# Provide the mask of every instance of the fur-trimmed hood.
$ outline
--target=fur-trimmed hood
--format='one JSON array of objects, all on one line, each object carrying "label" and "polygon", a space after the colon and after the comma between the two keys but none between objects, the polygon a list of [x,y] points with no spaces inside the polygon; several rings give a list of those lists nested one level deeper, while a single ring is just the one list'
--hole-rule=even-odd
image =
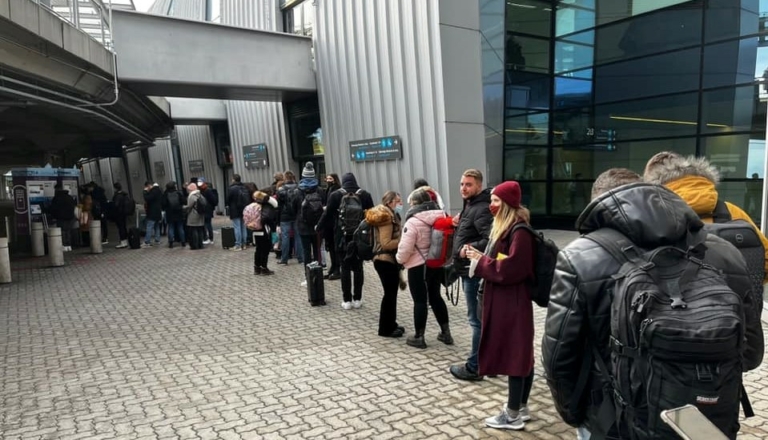
[{"label": "fur-trimmed hood", "polygon": [[719,172],[715,167],[711,165],[707,159],[702,157],[689,156],[687,157],[670,157],[645,169],[644,180],[645,182],[664,185],[671,182],[687,176],[696,176],[703,177],[717,185],[720,180],[720,176]]},{"label": "fur-trimmed hood", "polygon": [[389,208],[384,205],[379,204],[365,212],[365,220],[369,225],[377,227],[390,223],[392,223],[394,217],[392,212]]}]

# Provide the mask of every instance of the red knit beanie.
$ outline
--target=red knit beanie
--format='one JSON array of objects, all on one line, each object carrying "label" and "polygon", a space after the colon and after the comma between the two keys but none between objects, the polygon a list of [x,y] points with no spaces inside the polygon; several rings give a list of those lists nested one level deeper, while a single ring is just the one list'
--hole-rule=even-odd
[{"label": "red knit beanie", "polygon": [[513,208],[519,208],[521,201],[521,190],[517,181],[506,181],[493,188],[492,194],[497,196],[506,204]]}]

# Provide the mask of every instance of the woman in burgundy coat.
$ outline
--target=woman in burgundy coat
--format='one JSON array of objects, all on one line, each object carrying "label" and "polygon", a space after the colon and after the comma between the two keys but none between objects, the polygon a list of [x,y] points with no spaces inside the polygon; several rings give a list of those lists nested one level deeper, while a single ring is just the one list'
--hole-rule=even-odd
[{"label": "woman in burgundy coat", "polygon": [[487,426],[495,428],[521,430],[530,418],[527,405],[533,378],[534,353],[533,342],[534,335],[533,312],[531,297],[531,282],[534,278],[535,247],[533,235],[526,229],[513,230],[516,224],[529,222],[530,212],[521,205],[521,192],[519,184],[514,181],[507,181],[495,187],[491,194],[490,209],[494,217],[490,238],[485,254],[471,247],[466,248],[467,257],[478,261],[475,274],[483,279],[482,327],[479,351],[479,375],[508,375],[509,392],[507,405],[499,415],[485,420]]}]

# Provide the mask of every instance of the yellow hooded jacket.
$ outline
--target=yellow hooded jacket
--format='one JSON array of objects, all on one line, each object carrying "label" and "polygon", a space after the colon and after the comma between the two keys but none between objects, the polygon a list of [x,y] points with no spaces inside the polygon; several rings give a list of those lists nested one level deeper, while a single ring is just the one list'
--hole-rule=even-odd
[{"label": "yellow hooded jacket", "polygon": [[[700,216],[703,222],[708,223],[712,223],[712,217],[718,198],[718,194],[713,181],[706,177],[695,175],[689,175],[667,182],[664,185],[679,196]],[[756,230],[761,240],[766,251],[766,280],[763,281],[768,283],[768,240],[761,232],[746,212],[740,208],[728,202],[725,202],[733,220],[744,220],[750,223]]]}]

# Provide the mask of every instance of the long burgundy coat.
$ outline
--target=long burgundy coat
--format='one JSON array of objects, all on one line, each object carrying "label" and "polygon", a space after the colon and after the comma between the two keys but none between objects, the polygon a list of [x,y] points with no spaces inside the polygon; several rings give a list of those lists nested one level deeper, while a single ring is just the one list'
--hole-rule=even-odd
[{"label": "long burgundy coat", "polygon": [[[482,327],[479,351],[479,375],[502,375],[524,377],[531,373],[534,363],[534,354],[533,341],[534,335],[533,310],[531,296],[531,282],[534,278],[535,247],[533,235],[525,229],[520,229],[513,234],[508,232],[497,241],[495,248],[489,255],[484,255],[478,263],[475,274],[484,279],[484,291],[482,315]],[[500,261],[496,259],[500,252],[508,256]]]}]

